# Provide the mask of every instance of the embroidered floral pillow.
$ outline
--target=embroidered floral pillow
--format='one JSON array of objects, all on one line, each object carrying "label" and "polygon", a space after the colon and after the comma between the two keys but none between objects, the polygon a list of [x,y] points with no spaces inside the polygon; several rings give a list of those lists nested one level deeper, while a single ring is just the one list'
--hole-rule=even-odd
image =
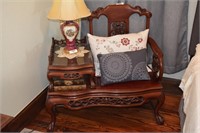
[{"label": "embroidered floral pillow", "polygon": [[93,55],[95,68],[95,75],[97,76],[101,76],[99,65],[99,62],[97,56],[99,54],[105,54],[117,52],[135,51],[140,50],[146,48],[146,44],[147,42],[149,29],[147,29],[138,33],[134,33],[118,35],[113,36],[109,37],[101,37],[92,35],[88,33],[87,35],[91,50]]}]

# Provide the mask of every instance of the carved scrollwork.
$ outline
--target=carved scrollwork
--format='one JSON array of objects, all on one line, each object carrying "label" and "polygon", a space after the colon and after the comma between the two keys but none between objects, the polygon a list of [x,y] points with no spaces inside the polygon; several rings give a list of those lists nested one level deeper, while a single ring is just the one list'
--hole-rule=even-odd
[{"label": "carved scrollwork", "polygon": [[99,13],[103,11],[103,7],[99,7],[100,8],[96,8],[98,9],[94,11],[93,10],[92,15],[95,16],[99,17]]},{"label": "carved scrollwork", "polygon": [[54,40],[55,45],[57,45],[61,47],[64,47],[66,45],[66,41],[62,39],[60,40]]},{"label": "carved scrollwork", "polygon": [[64,73],[64,78],[71,79],[77,79],[81,77],[79,73],[66,73],[65,75]]},{"label": "carved scrollwork", "polygon": [[112,23],[111,24],[111,35],[125,34],[126,33],[125,28],[126,30],[126,23],[124,22],[114,22]]},{"label": "carved scrollwork", "polygon": [[67,106],[71,107],[72,108],[81,108],[93,106],[101,106],[105,105],[114,106],[132,106],[136,104],[142,103],[144,102],[144,98],[141,96],[137,96],[139,97],[127,97],[123,98],[107,97],[98,97],[86,98],[78,100],[70,100],[67,102]]},{"label": "carved scrollwork", "polygon": [[137,12],[141,15],[145,15],[145,16],[150,18],[152,15],[152,13],[143,8],[139,7],[141,6],[136,6],[135,9],[139,11]]},{"label": "carved scrollwork", "polygon": [[[66,45],[66,40],[63,39],[59,40],[55,40],[54,38],[54,44],[58,46],[63,47]],[[77,45],[81,44],[86,43],[86,35],[84,38],[79,40],[77,39],[76,38],[76,43]]]},{"label": "carved scrollwork", "polygon": [[[158,55],[157,57],[154,53],[153,57],[152,68],[154,73],[158,74],[158,73],[160,69],[160,66],[159,63],[160,65],[159,60]],[[155,75],[156,77],[157,79],[157,75]]]}]

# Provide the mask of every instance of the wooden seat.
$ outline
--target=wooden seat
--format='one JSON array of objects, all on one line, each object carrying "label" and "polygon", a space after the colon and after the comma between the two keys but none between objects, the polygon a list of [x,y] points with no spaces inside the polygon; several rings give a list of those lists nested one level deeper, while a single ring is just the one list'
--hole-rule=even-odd
[{"label": "wooden seat", "polygon": [[[68,91],[68,93],[65,93],[61,94],[57,92],[51,92],[50,96],[51,95],[55,96],[57,93],[61,96],[64,96],[70,98],[75,98],[80,97],[86,95],[90,95],[92,96],[97,95],[101,96],[112,95],[120,94],[120,96],[125,95],[132,95],[134,93],[142,93],[146,92],[150,93],[163,90],[161,85],[156,83],[157,82],[147,81],[132,81],[134,82],[130,82],[118,83],[110,85],[98,87],[94,89],[88,89],[73,91]],[[128,86],[130,87],[127,87]],[[133,86],[135,87],[132,87]]]}]

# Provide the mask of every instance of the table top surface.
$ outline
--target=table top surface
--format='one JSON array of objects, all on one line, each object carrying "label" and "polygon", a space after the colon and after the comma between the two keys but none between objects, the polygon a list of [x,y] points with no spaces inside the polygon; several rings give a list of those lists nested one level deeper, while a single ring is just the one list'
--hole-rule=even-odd
[{"label": "table top surface", "polygon": [[91,52],[87,53],[84,54],[84,57],[76,57],[72,59],[69,59],[65,57],[59,57],[57,56],[59,55],[54,52],[58,50],[61,48],[57,45],[54,46],[54,51],[52,51],[50,58],[52,58],[52,62],[49,65],[48,69],[51,70],[58,69],[69,70],[73,70],[87,68],[91,68],[95,67],[93,65],[92,55],[91,57]]}]

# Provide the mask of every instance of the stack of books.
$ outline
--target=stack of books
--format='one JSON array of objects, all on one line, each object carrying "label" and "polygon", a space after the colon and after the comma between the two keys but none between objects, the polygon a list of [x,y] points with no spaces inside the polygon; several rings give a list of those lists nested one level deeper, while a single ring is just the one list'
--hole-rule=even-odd
[{"label": "stack of books", "polygon": [[67,80],[54,80],[54,91],[68,91],[81,90],[86,89],[86,85],[84,79],[80,78],[82,79]]}]

